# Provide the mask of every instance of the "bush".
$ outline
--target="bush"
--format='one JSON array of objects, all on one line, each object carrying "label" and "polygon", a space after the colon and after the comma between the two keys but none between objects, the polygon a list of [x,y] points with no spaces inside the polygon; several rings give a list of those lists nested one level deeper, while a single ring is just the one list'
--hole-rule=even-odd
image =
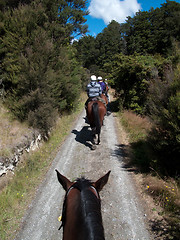
[{"label": "bush", "polygon": [[146,103],[148,91],[150,80],[157,76],[163,76],[163,66],[169,62],[158,55],[154,57],[150,55],[143,56],[136,54],[129,56],[124,55],[120,54],[116,55],[113,62],[105,65],[107,71],[110,70],[111,74],[110,76],[112,83],[116,90],[118,95],[122,102],[124,109],[130,109],[139,114],[143,115],[146,111]]},{"label": "bush", "polygon": [[177,68],[174,78],[172,74],[169,79],[167,78],[163,81],[160,79],[156,79],[152,85],[151,84],[150,93],[148,99],[149,112],[149,116],[153,121],[155,125],[151,132],[149,134],[149,140],[155,152],[157,157],[153,163],[155,167],[159,169],[163,174],[178,175],[180,172],[180,167],[179,163],[180,155],[180,97],[180,72]]},{"label": "bush", "polygon": [[39,107],[34,110],[36,111],[30,111],[28,115],[28,121],[30,125],[34,128],[38,128],[44,137],[48,137],[49,133],[49,131],[55,123],[55,122],[57,118],[57,112],[53,109],[51,104],[48,104],[46,103],[39,106]]}]

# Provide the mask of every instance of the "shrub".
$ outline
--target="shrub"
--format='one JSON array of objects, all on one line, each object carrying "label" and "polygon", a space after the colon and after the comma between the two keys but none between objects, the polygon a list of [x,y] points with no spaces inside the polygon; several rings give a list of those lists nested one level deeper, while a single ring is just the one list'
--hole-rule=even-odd
[{"label": "shrub", "polygon": [[162,70],[164,65],[168,63],[168,61],[158,55],[154,57],[150,55],[143,56],[136,54],[128,56],[121,54],[116,55],[113,62],[105,65],[106,69],[110,69],[111,74],[110,76],[112,83],[116,90],[122,102],[124,108],[130,109],[139,114],[145,114],[146,110],[146,103],[148,91],[150,80],[157,76],[162,76],[163,74]]},{"label": "shrub", "polygon": [[156,79],[150,88],[150,92],[148,100],[149,112],[149,117],[154,121],[155,125],[151,132],[149,134],[149,140],[157,156],[153,163],[155,167],[165,174],[176,175],[180,173],[180,167],[179,163],[180,155],[180,97],[180,83],[179,79],[180,75],[180,72],[177,68],[175,76],[171,75],[170,79],[166,78],[163,82],[161,79]]}]

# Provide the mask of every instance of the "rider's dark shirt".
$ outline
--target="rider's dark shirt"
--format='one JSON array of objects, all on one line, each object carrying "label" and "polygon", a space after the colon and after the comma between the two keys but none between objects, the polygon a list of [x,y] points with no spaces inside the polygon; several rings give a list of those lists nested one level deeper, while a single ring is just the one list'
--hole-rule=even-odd
[{"label": "rider's dark shirt", "polygon": [[101,86],[102,92],[105,92],[106,88],[106,86],[104,82],[99,82],[99,83]]}]

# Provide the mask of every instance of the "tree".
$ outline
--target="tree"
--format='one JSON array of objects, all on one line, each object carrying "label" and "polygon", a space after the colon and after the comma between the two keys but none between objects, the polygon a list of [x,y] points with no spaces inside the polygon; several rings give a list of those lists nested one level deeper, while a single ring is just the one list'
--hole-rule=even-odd
[{"label": "tree", "polygon": [[172,48],[173,40],[180,41],[180,14],[179,16],[180,8],[180,4],[174,1],[171,1],[167,0],[167,2],[163,4],[161,8],[158,8],[151,12],[151,21],[153,33],[153,36],[155,44],[154,48],[154,52],[157,52],[166,55],[166,56],[172,53]]},{"label": "tree", "polygon": [[141,12],[140,10],[133,18],[129,17],[128,18],[127,22],[124,26],[125,30],[125,39],[127,43],[127,53],[131,55],[135,53],[135,52],[143,54],[150,53],[152,53],[154,49],[153,33],[152,31],[151,18],[150,13],[146,11]]},{"label": "tree", "polygon": [[[53,0],[57,2],[58,2],[58,24],[64,29],[63,33],[67,38],[73,34],[76,36],[83,34],[85,34],[87,31],[87,25],[84,25],[84,24],[87,20],[83,17],[87,15],[88,15],[88,11],[86,11],[87,0],[62,0]],[[49,4],[51,4],[52,0],[48,0]]]},{"label": "tree", "polygon": [[120,24],[113,20],[103,31],[102,33],[98,34],[96,38],[95,38],[91,36],[85,36],[79,40],[80,41],[74,43],[75,48],[76,46],[77,52],[77,58],[80,60],[84,67],[88,68],[91,72],[99,74],[99,73],[104,71],[103,67],[106,62],[111,62],[113,58],[114,55],[125,51],[124,42],[123,43],[122,33]]},{"label": "tree", "polygon": [[5,11],[9,8],[10,9],[14,9],[18,7],[20,3],[21,5],[23,4],[29,4],[29,3],[33,1],[31,0],[0,0],[0,9],[1,11]]},{"label": "tree", "polygon": [[[3,24],[3,36],[1,39],[2,70],[1,75],[4,79],[7,95],[6,103],[16,116],[23,121],[27,119],[32,126],[40,129],[44,135],[47,135],[55,119],[53,116],[62,111],[72,109],[79,94],[81,86],[81,79],[84,72],[75,59],[75,52],[69,44],[73,32],[80,32],[83,21],[83,10],[80,10],[83,6],[84,1],[69,1],[69,5],[67,5],[68,1],[44,1],[36,0],[29,4],[19,5],[17,8],[4,11],[2,16]],[[59,11],[59,5],[56,3],[60,3],[64,10]],[[69,14],[62,24],[63,15],[65,18],[65,13]],[[70,9],[73,3],[72,9]],[[72,18],[72,22],[69,20]]]},{"label": "tree", "polygon": [[121,54],[114,56],[114,60],[110,63],[105,64],[105,68],[106,72],[109,72],[109,78],[112,82],[112,84],[115,88],[117,93],[119,96],[119,101],[123,108],[130,109],[134,111],[139,114],[146,114],[146,103],[150,80],[158,76],[163,75],[162,70],[162,66],[168,61],[161,57],[160,56],[154,57],[150,55],[146,55],[144,56],[139,54],[128,56]]},{"label": "tree", "polygon": [[73,44],[73,45],[77,50],[77,59],[81,62],[82,66],[89,69],[92,65],[96,64],[96,60],[98,56],[97,53],[95,38],[89,35],[88,36],[84,36],[84,37],[79,39],[79,41],[75,41]]},{"label": "tree", "polygon": [[138,12],[133,18],[129,17],[125,25],[126,32],[125,37],[127,42],[128,50],[128,54],[134,54],[135,51],[142,54],[147,53],[153,54],[158,53],[166,55],[169,54],[169,51],[172,51],[172,40],[175,39],[178,41],[180,40],[179,35],[180,37],[180,14],[179,16],[180,8],[180,4],[173,1],[167,1],[166,3],[162,4],[161,8],[151,9],[149,12],[143,11]]},{"label": "tree", "polygon": [[121,27],[119,23],[113,20],[103,31],[103,32],[97,35],[96,40],[96,48],[98,52],[97,65],[99,65],[102,69],[104,64],[104,63],[109,62],[111,61],[115,54],[121,53],[123,50],[122,34]]},{"label": "tree", "polygon": [[153,122],[154,123],[154,127],[149,134],[148,140],[151,144],[153,149],[156,154],[156,158],[152,162],[153,167],[154,167],[164,174],[169,175],[178,175],[180,171],[179,163],[180,153],[180,97],[180,84],[179,77],[180,79],[179,63],[178,66],[173,72],[171,67],[165,69],[166,73],[163,80],[159,78],[154,79],[150,86],[149,91],[147,104],[149,109],[149,113],[148,115]]}]

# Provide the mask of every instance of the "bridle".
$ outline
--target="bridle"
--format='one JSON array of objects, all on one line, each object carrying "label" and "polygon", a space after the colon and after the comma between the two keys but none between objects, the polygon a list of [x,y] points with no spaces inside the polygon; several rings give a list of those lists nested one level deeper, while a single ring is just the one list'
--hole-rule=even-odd
[{"label": "bridle", "polygon": [[76,189],[80,191],[81,193],[81,190],[78,186],[76,180],[69,188],[66,192],[65,198],[66,200],[68,196],[73,189]]},{"label": "bridle", "polygon": [[[75,181],[72,186],[70,186],[66,193],[66,198],[67,198],[69,194],[71,191],[71,190],[76,189],[80,191],[81,193],[81,189],[77,186],[75,185],[76,183]],[[99,195],[95,187],[91,185],[89,187],[91,191],[91,189],[94,191],[92,191],[99,200]]]}]

